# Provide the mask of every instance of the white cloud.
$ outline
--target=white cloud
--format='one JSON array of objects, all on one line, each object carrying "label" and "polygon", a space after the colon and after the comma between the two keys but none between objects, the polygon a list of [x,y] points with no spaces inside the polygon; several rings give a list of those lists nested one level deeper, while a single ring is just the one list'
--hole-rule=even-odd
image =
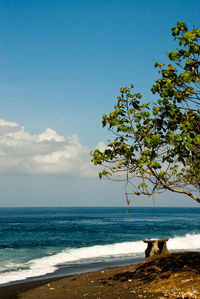
[{"label": "white cloud", "polygon": [[60,141],[65,141],[65,138],[64,137],[59,135],[53,130],[49,128],[45,130],[45,132],[39,135],[38,134],[39,141],[47,141],[54,140],[59,142]]},{"label": "white cloud", "polygon": [[19,127],[19,125],[18,124],[14,122],[10,122],[2,119],[0,119],[0,126],[5,127]]},{"label": "white cloud", "polygon": [[[87,146],[82,145],[77,135],[74,135],[66,137],[59,135],[53,130],[49,128],[39,135],[33,135],[28,132],[22,127],[16,123],[7,121],[0,119],[0,174],[12,175],[15,174],[64,174],[72,176],[87,177],[95,176],[98,171],[96,167],[92,165],[90,153],[91,149]],[[98,144],[104,147],[103,142]]]},{"label": "white cloud", "polygon": [[100,150],[101,152],[105,151],[106,148],[108,148],[105,144],[105,143],[101,141],[97,144],[96,148]]}]

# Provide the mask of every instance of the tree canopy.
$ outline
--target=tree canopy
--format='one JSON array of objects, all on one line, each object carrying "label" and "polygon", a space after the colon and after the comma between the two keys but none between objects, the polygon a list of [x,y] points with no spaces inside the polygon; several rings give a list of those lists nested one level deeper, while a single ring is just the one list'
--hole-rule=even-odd
[{"label": "tree canopy", "polygon": [[126,184],[126,188],[127,202],[129,203],[128,197],[129,193],[138,195],[142,194],[150,196],[158,192],[168,190],[186,195],[200,203],[200,198],[199,194],[200,186],[200,75],[199,71],[200,67],[200,29],[196,28],[190,31],[185,23],[179,21],[176,27],[172,28],[172,35],[178,44],[178,50],[168,53],[168,57],[170,61],[167,66],[156,61],[155,66],[158,69],[159,77],[151,89],[152,93],[158,96],[158,100],[149,103],[144,101],[141,94],[135,91],[133,86],[120,88],[120,96],[118,96],[114,111],[108,115],[104,114],[102,118],[103,127],[107,126],[115,135],[114,140],[108,144],[104,152],[97,149],[93,152],[93,158],[92,160],[95,165],[101,165],[105,168],[99,173],[99,177],[111,177],[117,180],[125,180]]}]

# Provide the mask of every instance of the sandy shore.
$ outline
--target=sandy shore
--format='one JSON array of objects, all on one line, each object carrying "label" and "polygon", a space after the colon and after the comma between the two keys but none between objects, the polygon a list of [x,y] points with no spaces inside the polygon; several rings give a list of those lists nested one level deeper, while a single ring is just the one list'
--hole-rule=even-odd
[{"label": "sandy shore", "polygon": [[0,299],[7,299],[65,299],[94,298],[98,299],[103,298],[113,299],[118,298],[132,298],[200,298],[200,252],[180,252],[170,254],[164,257],[159,257],[155,259],[148,259],[134,266],[126,266],[108,269],[100,271],[75,275],[68,277],[44,280],[8,286],[0,288]]}]

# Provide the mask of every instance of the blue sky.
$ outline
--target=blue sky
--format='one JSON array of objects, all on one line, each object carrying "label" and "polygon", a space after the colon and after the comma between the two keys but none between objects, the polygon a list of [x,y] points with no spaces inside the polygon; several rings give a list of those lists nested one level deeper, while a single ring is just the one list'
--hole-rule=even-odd
[{"label": "blue sky", "polygon": [[[153,66],[156,61],[167,62],[166,53],[176,47],[171,35],[171,29],[180,19],[190,26],[199,25],[200,15],[200,3],[196,0],[159,1],[155,0],[149,1],[122,0],[118,1],[64,1],[10,0],[0,2],[0,97],[2,138],[7,155],[5,160],[0,165],[0,183],[1,193],[0,206],[99,206],[125,206],[123,187],[119,184],[99,181],[94,175],[94,169],[87,170],[88,158],[86,154],[100,142],[104,142],[112,136],[101,127],[101,115],[112,110],[120,87],[133,83],[136,89],[141,91],[147,101],[153,99],[149,89],[157,77],[157,73]],[[195,205],[190,199],[165,193],[156,205]],[[152,205],[152,201],[133,199],[133,205]],[[48,163],[50,158],[60,162],[48,168],[42,158]],[[5,130],[10,132],[9,138],[5,136]]]}]

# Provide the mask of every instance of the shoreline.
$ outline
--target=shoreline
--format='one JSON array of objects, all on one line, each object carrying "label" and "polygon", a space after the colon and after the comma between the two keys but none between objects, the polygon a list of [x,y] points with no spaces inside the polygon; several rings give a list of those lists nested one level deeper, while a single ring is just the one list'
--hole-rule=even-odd
[{"label": "shoreline", "polygon": [[134,265],[144,260],[144,256],[140,257],[137,257],[127,258],[123,260],[117,260],[106,262],[98,262],[79,264],[80,263],[75,264],[67,265],[64,264],[59,267],[53,272],[47,273],[43,275],[38,276],[28,277],[24,279],[21,279],[0,284],[0,289],[3,287],[7,287],[29,283],[48,280],[57,279],[74,275],[76,275],[104,270],[109,268],[113,268],[127,266]]},{"label": "shoreline", "polygon": [[45,299],[54,298],[52,299],[100,298],[119,298],[139,298],[141,295],[145,298],[159,298],[159,296],[164,296],[177,292],[180,294],[190,294],[190,298],[200,298],[200,252],[181,252],[171,253],[163,257],[158,257],[151,259],[147,259],[135,265],[115,267],[88,273],[71,275],[64,277],[57,277],[52,278],[0,287],[0,299],[33,299],[38,298]]},{"label": "shoreline", "polygon": [[[133,265],[125,265],[127,266],[122,266],[107,268],[103,270],[81,273],[67,276],[42,279],[35,281],[24,281],[23,283],[19,283],[0,287],[0,299],[17,299],[21,298],[32,299],[39,298],[48,299],[46,298],[63,299],[77,299],[86,297],[87,298],[99,298],[94,294],[88,296],[87,289],[83,287],[90,282],[92,289],[95,288],[94,280],[100,280],[105,293],[106,285],[106,279],[111,275],[118,275],[122,273],[127,273]],[[64,287],[65,289],[67,284],[67,286],[71,287],[72,292],[68,293],[61,294]],[[132,294],[131,298],[138,298],[138,295],[142,293],[135,290]],[[105,297],[103,294],[103,297],[113,299],[113,292],[111,292],[109,297]],[[77,286],[72,286],[78,282],[78,286],[79,292],[77,292]],[[151,293],[151,298],[157,298],[157,296]],[[55,293],[55,289],[60,290],[58,295]],[[82,289],[82,296],[80,296],[80,289]],[[112,285],[108,283],[108,287],[112,287]],[[125,297],[119,297],[126,299],[126,294]],[[41,291],[43,293],[41,298]],[[160,292],[158,296],[162,295]]]}]

